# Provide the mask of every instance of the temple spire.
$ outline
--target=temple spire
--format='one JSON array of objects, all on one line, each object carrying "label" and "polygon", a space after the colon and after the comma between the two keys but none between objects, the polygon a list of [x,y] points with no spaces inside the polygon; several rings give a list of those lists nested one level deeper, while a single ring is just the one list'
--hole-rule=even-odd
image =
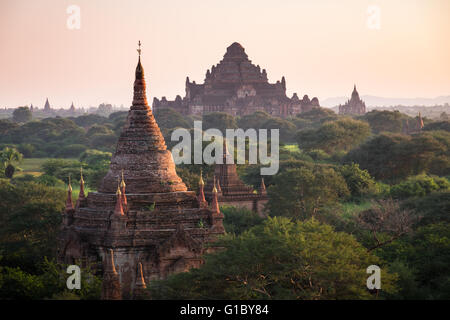
[{"label": "temple spire", "polygon": [[116,193],[116,203],[114,213],[115,214],[113,215],[124,216],[124,214],[122,202],[122,193],[121,193],[119,185],[118,185]]},{"label": "temple spire", "polygon": [[221,195],[222,191],[220,184],[219,178],[217,178],[216,186],[218,193],[220,193]]},{"label": "temple spire", "polygon": [[104,263],[104,270],[102,287],[101,300],[121,300],[122,298],[121,292],[121,288],[119,276],[115,268],[114,257],[114,251],[110,248],[105,256]]},{"label": "temple spire", "polygon": [[218,200],[218,192],[216,186],[216,180],[214,175],[213,187],[212,192],[212,196],[211,209],[213,213],[218,213],[220,212]]},{"label": "temple spire", "polygon": [[122,168],[121,174],[121,178],[120,187],[122,202],[123,208],[126,212],[127,210],[127,199],[125,191],[126,185],[124,179],[124,173]]},{"label": "temple spire", "polygon": [[84,182],[83,175],[83,171],[81,166],[80,168],[80,187],[79,198],[77,199],[81,200],[85,199]]},{"label": "temple spire", "polygon": [[74,208],[73,206],[72,195],[72,189],[70,175],[69,176],[68,188],[67,193],[66,205],[65,207],[66,211],[75,209]]},{"label": "temple spire", "polygon": [[200,203],[204,203],[206,202],[204,192],[204,183],[202,175],[202,170],[200,173],[199,184],[198,182],[199,186],[198,200]]},{"label": "temple spire", "polygon": [[141,51],[142,53],[141,44],[140,40],[138,44],[139,48],[137,50],[139,54],[137,67],[136,67],[134,87],[133,107],[136,109],[149,109],[146,96],[146,85],[144,77],[144,70],[141,63]]},{"label": "temple spire", "polygon": [[260,193],[261,194],[266,194],[266,187],[264,182],[264,178],[262,176],[261,178]]}]

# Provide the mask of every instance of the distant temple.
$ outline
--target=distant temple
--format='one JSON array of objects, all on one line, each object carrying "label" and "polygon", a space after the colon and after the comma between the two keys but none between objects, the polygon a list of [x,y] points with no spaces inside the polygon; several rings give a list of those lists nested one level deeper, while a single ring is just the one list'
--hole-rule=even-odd
[{"label": "distant temple", "polygon": [[339,114],[346,115],[362,115],[366,113],[366,107],[364,101],[361,100],[358,93],[356,89],[356,85],[355,84],[351,97],[351,99],[347,101],[345,105],[339,105]]},{"label": "distant temple", "polygon": [[154,98],[152,107],[155,113],[160,109],[170,107],[183,114],[193,114],[200,115],[210,112],[223,112],[233,115],[247,115],[261,110],[275,116],[286,117],[310,110],[314,107],[320,107],[317,97],[310,100],[306,94],[301,101],[295,92],[291,98],[286,97],[286,82],[285,77],[273,84],[269,83],[266,70],[252,64],[241,44],[234,42],[227,50],[222,61],[208,70],[203,84],[197,84],[186,78],[185,98],[178,95],[174,101],[169,101],[163,96],[161,100]]},{"label": "distant temple", "polygon": [[46,98],[46,100],[43,110],[45,112],[51,112],[52,110],[49,103],[48,98]]},{"label": "distant temple", "polygon": [[135,74],[133,103],[129,111],[127,120],[118,141],[116,150],[111,160],[110,168],[103,180],[98,192],[91,192],[86,196],[84,190],[84,180],[81,174],[79,198],[74,206],[72,199],[72,189],[69,182],[66,204],[60,233],[58,237],[58,261],[71,264],[92,265],[97,272],[103,274],[102,299],[140,299],[143,295],[146,284],[152,279],[162,279],[173,273],[186,271],[203,263],[202,254],[215,250],[213,247],[206,248],[205,244],[213,242],[218,236],[224,234],[223,215],[220,211],[217,192],[213,192],[209,205],[205,199],[197,196],[195,192],[187,190],[186,186],[176,172],[171,152],[167,150],[165,142],[146,99],[146,86],[139,48],[139,60]]},{"label": "distant temple", "polygon": [[262,217],[264,217],[264,206],[268,200],[265,184],[263,178],[261,181],[259,192],[255,191],[252,187],[246,185],[242,182],[237,174],[236,165],[233,160],[227,165],[227,158],[232,156],[228,152],[226,141],[224,139],[223,152],[223,164],[215,164],[214,176],[209,180],[205,188],[205,194],[206,200],[211,201],[214,196],[215,196],[213,191],[216,187],[219,203],[230,205],[237,207],[243,207],[258,213]]},{"label": "distant temple", "polygon": [[412,125],[410,125],[409,121],[407,118],[403,125],[402,132],[402,133],[407,134],[413,134],[420,133],[422,130],[424,126],[423,118],[422,117],[420,112],[419,111],[418,115]]}]

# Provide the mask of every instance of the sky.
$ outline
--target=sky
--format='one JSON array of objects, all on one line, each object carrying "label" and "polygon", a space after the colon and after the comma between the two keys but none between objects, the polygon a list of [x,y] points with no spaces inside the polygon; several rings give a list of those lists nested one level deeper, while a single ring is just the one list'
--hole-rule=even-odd
[{"label": "sky", "polygon": [[[53,107],[68,108],[73,100],[76,107],[96,106],[104,102],[127,107],[131,105],[134,72],[137,61],[137,41],[142,41],[142,61],[146,74],[148,100],[165,96],[171,100],[178,94],[184,97],[186,76],[202,84],[207,69],[221,60],[228,46],[235,41],[243,46],[253,63],[265,68],[270,82],[275,82],[285,75],[288,97],[293,94],[315,96],[322,100],[330,97],[349,96],[355,83],[361,95],[374,95],[388,97],[433,97],[450,94],[450,1],[444,0],[213,0],[0,0],[0,107],[14,107],[31,104],[42,108],[47,96]],[[73,13],[66,10],[73,5],[80,8],[80,29],[68,28],[68,19],[74,26]]]}]

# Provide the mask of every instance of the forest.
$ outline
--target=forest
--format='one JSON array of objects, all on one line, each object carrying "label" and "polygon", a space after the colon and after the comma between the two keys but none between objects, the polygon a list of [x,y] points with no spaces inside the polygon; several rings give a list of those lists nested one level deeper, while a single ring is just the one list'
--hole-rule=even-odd
[{"label": "forest", "polygon": [[[208,255],[200,268],[149,282],[148,289],[151,299],[450,299],[450,121],[445,119],[434,120],[423,118],[424,126],[419,132],[405,133],[406,126],[416,123],[418,119],[396,111],[374,110],[361,116],[341,116],[326,108],[316,108],[289,118],[277,118],[263,112],[237,117],[221,112],[207,114],[202,117],[181,115],[168,107],[154,115],[170,150],[177,142],[170,141],[171,133],[178,128],[193,130],[193,120],[203,120],[203,129],[280,129],[279,171],[275,176],[264,176],[269,199],[264,219],[249,210],[222,205],[226,235],[219,239],[219,245],[225,249]],[[10,119],[0,119],[0,299],[99,299],[102,278],[87,268],[83,273],[81,290],[67,290],[65,268],[55,261],[56,237],[61,223],[68,180],[70,175],[75,200],[78,193],[81,166],[88,191],[95,191],[108,169],[110,160],[128,112],[111,113],[108,117],[92,114],[75,117],[34,119],[27,108],[18,108]],[[213,165],[177,165],[177,173],[191,190],[197,190],[200,171],[208,178],[213,174]],[[238,175],[247,184],[257,189],[260,183],[260,165],[237,164]],[[365,285],[368,275],[365,270],[370,264],[381,267],[382,290],[368,290]]]}]

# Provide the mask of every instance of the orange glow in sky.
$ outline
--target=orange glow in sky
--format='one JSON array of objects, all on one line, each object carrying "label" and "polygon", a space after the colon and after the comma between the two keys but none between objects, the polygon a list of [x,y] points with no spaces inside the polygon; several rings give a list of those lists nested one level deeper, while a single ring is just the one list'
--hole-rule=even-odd
[{"label": "orange glow in sky", "polygon": [[[350,95],[354,82],[361,93],[388,97],[433,97],[450,94],[450,0],[316,0],[312,1],[290,0],[176,0],[160,1],[138,0],[0,0],[0,107],[15,107],[32,103],[41,109],[47,96],[52,106],[68,108],[73,100],[76,107],[96,106],[103,102],[127,106],[131,105],[134,70],[137,60],[137,41],[142,41],[142,59],[148,86],[148,99],[164,96],[172,100],[177,93],[183,96],[186,75],[198,83],[203,82],[206,70],[221,60],[227,46],[236,41],[243,45],[252,62],[267,70],[270,83],[286,77],[288,96],[297,91],[298,95],[316,96],[321,100],[330,97]],[[66,11],[71,4],[80,7],[80,29],[71,30],[66,26],[69,15]],[[368,28],[368,8],[371,4],[380,8],[380,29]]]}]

